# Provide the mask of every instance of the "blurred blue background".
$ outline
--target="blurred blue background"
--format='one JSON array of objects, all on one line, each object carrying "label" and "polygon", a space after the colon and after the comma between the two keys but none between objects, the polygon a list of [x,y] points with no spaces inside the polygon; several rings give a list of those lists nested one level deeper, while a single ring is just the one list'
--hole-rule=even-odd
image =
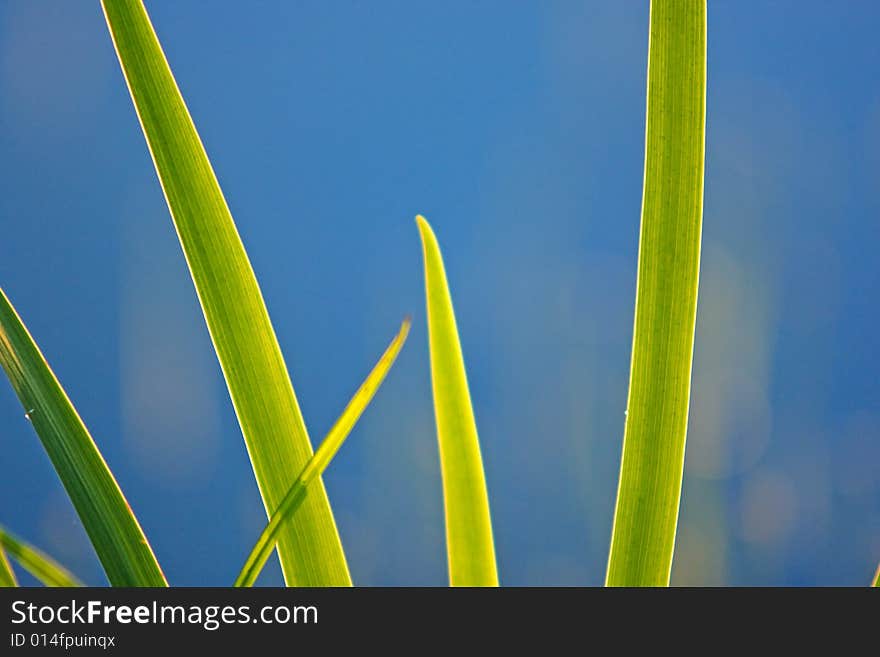
[{"label": "blurred blue background", "polygon": [[[604,578],[620,455],[631,340],[643,158],[648,2],[211,2],[146,3],[222,185],[257,273],[314,442],[324,434],[408,312],[416,326],[393,372],[325,477],[355,582],[364,585],[445,585],[446,573],[442,502],[430,387],[417,211],[431,219],[445,253],[482,441],[502,583],[512,585],[599,585]],[[880,559],[880,425],[877,320],[880,148],[880,4],[791,2],[710,2],[707,154],[703,262],[685,479],[673,584],[866,585]],[[155,174],[97,2],[7,0],[0,7],[0,279],[84,418],[126,493],[173,585],[227,585],[233,580],[264,519],[251,468]],[[0,522],[57,556],[91,584],[106,583],[77,518],[9,385],[0,383]],[[260,582],[279,584],[281,570],[273,564]]]}]

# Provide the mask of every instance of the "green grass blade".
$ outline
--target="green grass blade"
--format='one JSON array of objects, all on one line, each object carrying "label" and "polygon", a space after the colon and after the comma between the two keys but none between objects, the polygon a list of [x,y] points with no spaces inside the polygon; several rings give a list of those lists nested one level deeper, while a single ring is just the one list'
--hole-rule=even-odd
[{"label": "green grass blade", "polygon": [[14,573],[4,550],[0,545],[0,588],[18,587],[18,583]]},{"label": "green grass blade", "polygon": [[44,584],[51,587],[80,587],[85,586],[75,576],[48,555],[17,537],[4,528],[0,526],[0,546],[24,568]]},{"label": "green grass blade", "polygon": [[880,565],[878,565],[878,567],[875,573],[875,574],[872,585],[874,587],[880,587]]},{"label": "green grass blade", "polygon": [[88,534],[112,586],[166,586],[166,581],[136,518],[88,431],[4,292],[0,289],[0,362],[54,466]]},{"label": "green grass blade", "polygon": [[689,403],[700,258],[704,157],[706,60],[706,0],[652,0],[650,20],[645,167],[632,358],[622,461],[606,583],[615,586],[668,586],[674,546],[680,498]]},{"label": "green grass blade", "polygon": [[398,333],[348,404],[321,444],[288,491],[259,537],[234,584],[237,587],[248,587],[253,585],[275,546],[279,532],[289,522],[307,494],[309,484],[325,470],[372,399],[393,364],[405,341],[410,328],[410,320],[406,318]]},{"label": "green grass blade", "polygon": [[[178,234],[245,439],[267,514],[281,502],[294,476],[312,457],[312,447],[259,286],[217,180],[144,7],[140,0],[102,0],[106,20]],[[338,586],[351,584],[348,568],[323,483],[318,479],[300,510],[297,526],[286,525],[279,537],[278,550],[285,579],[290,584],[302,586]]]},{"label": "green grass blade", "polygon": [[417,221],[423,244],[432,383],[444,494],[448,563],[451,586],[497,586],[498,582],[489,504],[478,437],[452,303],[440,249],[433,231],[424,217],[418,216]]}]

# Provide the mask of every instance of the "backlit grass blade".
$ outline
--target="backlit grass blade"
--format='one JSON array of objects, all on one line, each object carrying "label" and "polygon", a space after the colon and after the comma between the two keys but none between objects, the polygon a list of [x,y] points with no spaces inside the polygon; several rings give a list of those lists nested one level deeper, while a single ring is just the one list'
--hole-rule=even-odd
[{"label": "backlit grass blade", "polygon": [[646,147],[633,345],[622,461],[606,584],[628,586],[668,586],[679,508],[689,403],[700,258],[703,190],[706,68],[706,0],[652,0],[650,14]]},{"label": "backlit grass blade", "polygon": [[51,587],[80,587],[85,586],[75,576],[49,556],[43,552],[10,533],[4,528],[0,526],[0,546],[25,569],[44,584]]},{"label": "backlit grass blade", "polygon": [[292,518],[309,491],[308,486],[317,477],[321,475],[337,452],[372,399],[394,362],[407,337],[410,327],[410,320],[406,318],[399,332],[350,401],[321,444],[288,491],[258,539],[234,585],[238,587],[252,586],[258,577],[276,544],[278,533]]},{"label": "backlit grass blade", "polygon": [[879,564],[875,574],[873,582],[873,587],[880,587],[880,566]]},{"label": "backlit grass blade", "polygon": [[[293,478],[313,456],[310,441],[257,281],[214,173],[141,0],[102,0],[106,20],[175,225],[245,439],[267,513],[279,506]],[[339,586],[352,584],[323,482],[317,480],[300,510],[296,527],[287,524],[280,532],[278,550],[285,579],[289,584],[304,586]]]},{"label": "backlit grass blade", "polygon": [[0,547],[0,588],[18,587],[18,583],[12,568],[1,545]]},{"label": "backlit grass blade", "polygon": [[4,292],[0,289],[0,362],[59,476],[88,534],[112,586],[167,586],[166,581],[136,518],[86,428]]},{"label": "backlit grass blade", "polygon": [[498,582],[489,504],[478,437],[452,303],[440,249],[433,231],[424,217],[418,216],[417,221],[423,245],[432,384],[444,494],[448,563],[451,586],[497,586]]}]

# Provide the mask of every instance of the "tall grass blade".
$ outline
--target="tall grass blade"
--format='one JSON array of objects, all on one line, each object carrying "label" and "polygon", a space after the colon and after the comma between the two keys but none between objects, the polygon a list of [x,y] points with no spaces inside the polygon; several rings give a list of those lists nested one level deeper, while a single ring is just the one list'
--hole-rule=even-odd
[{"label": "tall grass blade", "polygon": [[394,362],[407,337],[411,321],[406,318],[398,333],[348,404],[315,453],[294,482],[259,537],[234,584],[237,588],[252,586],[258,577],[276,544],[278,532],[290,521],[309,491],[308,487],[315,478],[321,475],[337,452],[372,399]]},{"label": "tall grass blade", "polygon": [[478,437],[452,303],[440,249],[433,231],[424,217],[418,215],[417,220],[423,245],[432,384],[444,494],[448,564],[451,586],[497,586],[498,582],[489,504]]},{"label": "tall grass blade", "polygon": [[875,573],[875,574],[872,585],[874,587],[880,587],[880,565],[878,565],[878,567]]},{"label": "tall grass blade", "polygon": [[0,546],[24,568],[45,585],[52,587],[80,587],[85,586],[74,575],[45,553],[12,534],[4,528],[0,526]]},{"label": "tall grass blade", "polygon": [[651,0],[650,21],[645,168],[632,359],[622,461],[606,583],[615,586],[666,586],[669,582],[679,507],[689,403],[700,258],[704,161],[706,57],[706,0]]},{"label": "tall grass blade", "polygon": [[1,545],[0,547],[0,588],[18,587],[18,583],[13,570]]},{"label": "tall grass blade", "polygon": [[0,362],[58,474],[87,532],[111,584],[115,586],[167,586],[166,581],[136,518],[88,431],[4,292],[0,289]]},{"label": "tall grass blade", "polygon": [[[178,234],[245,440],[267,513],[278,507],[294,477],[312,457],[312,447],[259,286],[217,180],[141,0],[102,0],[106,20]],[[340,586],[352,583],[324,485],[319,479],[300,509],[298,526],[285,526],[280,532],[278,550],[286,582],[298,586]]]}]

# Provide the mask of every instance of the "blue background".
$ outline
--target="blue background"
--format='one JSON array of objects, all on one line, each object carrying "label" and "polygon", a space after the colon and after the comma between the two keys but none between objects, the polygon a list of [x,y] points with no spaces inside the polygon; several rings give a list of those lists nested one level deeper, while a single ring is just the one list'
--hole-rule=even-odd
[{"label": "blue background", "polygon": [[[441,485],[432,413],[417,212],[430,218],[444,250],[481,434],[502,583],[512,585],[603,583],[620,455],[631,341],[643,155],[648,2],[152,2],[147,6],[226,194],[263,289],[313,440],[322,437],[408,312],[415,329],[389,378],[325,477],[356,584],[441,585],[446,583]],[[703,256],[688,451],[673,584],[866,585],[880,559],[880,427],[877,320],[880,147],[880,7],[874,2],[711,2],[709,11],[707,156]],[[264,519],[244,446],[97,1],[5,1],[0,8],[0,279],[84,418],[143,525],[172,585],[230,584]],[[9,385],[0,384],[0,522],[57,556],[92,585],[105,582],[87,539]],[[274,563],[261,581],[277,585],[281,573]]]}]

